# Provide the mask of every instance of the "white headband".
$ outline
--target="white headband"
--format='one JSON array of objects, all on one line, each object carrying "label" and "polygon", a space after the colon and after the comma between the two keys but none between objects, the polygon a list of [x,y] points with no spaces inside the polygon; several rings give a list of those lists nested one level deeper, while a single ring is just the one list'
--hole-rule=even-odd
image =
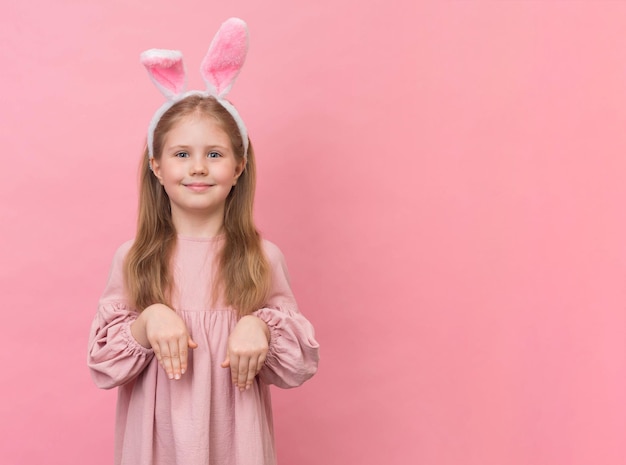
[{"label": "white headband", "polygon": [[172,50],[151,49],[142,53],[139,60],[146,68],[151,79],[167,100],[156,112],[152,118],[148,129],[147,140],[149,157],[154,158],[153,142],[155,129],[163,114],[176,103],[192,95],[212,96],[232,115],[238,127],[244,145],[244,157],[247,157],[248,145],[248,139],[247,130],[241,117],[233,105],[225,99],[237,77],[244,63],[248,48],[248,30],[245,22],[237,18],[230,18],[222,24],[212,41],[208,51],[201,64],[200,72],[206,85],[207,91],[194,90],[185,92],[187,79],[181,51]]}]

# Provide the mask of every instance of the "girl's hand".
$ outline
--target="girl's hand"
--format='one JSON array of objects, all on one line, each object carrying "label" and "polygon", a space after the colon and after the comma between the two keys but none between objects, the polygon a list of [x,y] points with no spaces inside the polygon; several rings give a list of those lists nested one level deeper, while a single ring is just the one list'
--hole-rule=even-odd
[{"label": "girl's hand", "polygon": [[153,349],[157,359],[167,374],[169,379],[180,379],[187,369],[188,365],[188,348],[194,349],[199,347],[191,338],[184,322],[174,310],[162,304],[154,304],[145,309],[131,326],[131,332],[140,344]]},{"label": "girl's hand", "polygon": [[232,383],[242,391],[251,387],[255,377],[264,365],[269,346],[270,334],[267,324],[257,317],[252,315],[248,315],[241,318],[230,335],[228,341],[227,352],[225,361],[220,365],[225,368],[230,367],[231,371]]}]

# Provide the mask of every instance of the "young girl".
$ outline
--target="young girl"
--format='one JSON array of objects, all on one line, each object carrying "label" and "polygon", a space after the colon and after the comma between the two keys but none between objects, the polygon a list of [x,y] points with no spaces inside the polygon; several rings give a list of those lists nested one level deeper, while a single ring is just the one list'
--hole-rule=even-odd
[{"label": "young girl", "polygon": [[147,146],[142,165],[137,238],[121,246],[114,258],[109,278],[90,332],[88,363],[95,383],[103,389],[118,387],[115,464],[142,465],[274,465],[275,457],[269,384],[285,388],[299,386],[317,371],[318,347],[311,325],[299,312],[290,288],[283,255],[275,245],[261,239],[251,219],[255,182],[255,156],[242,120],[232,105],[224,99],[240,69],[247,50],[247,28],[241,20],[231,19],[222,25],[200,67],[208,90],[184,92],[185,75],[180,52],[151,50],[141,56],[154,82],[169,99],[155,114],[149,128]]}]

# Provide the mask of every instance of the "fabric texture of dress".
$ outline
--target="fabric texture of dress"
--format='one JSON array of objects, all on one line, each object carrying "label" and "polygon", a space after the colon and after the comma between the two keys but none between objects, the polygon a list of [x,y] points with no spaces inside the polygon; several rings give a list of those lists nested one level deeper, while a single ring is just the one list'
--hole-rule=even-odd
[{"label": "fabric texture of dress", "polygon": [[180,380],[170,380],[151,350],[140,345],[131,334],[130,326],[139,314],[128,305],[123,282],[123,261],[133,241],[122,245],[115,254],[108,281],[91,328],[89,341],[88,364],[94,381],[98,387],[106,389],[119,387],[116,417],[115,465],[274,465],[276,461],[269,384],[283,388],[296,387],[311,377],[317,370],[318,348],[312,325],[300,314],[290,288],[284,258],[279,249],[267,240],[262,243],[272,271],[272,287],[266,306],[253,313],[268,325],[270,332],[269,350],[265,364],[249,390],[241,392],[231,383],[230,369],[220,367],[226,356],[227,340],[237,321],[235,312],[221,303],[212,304],[211,292],[215,258],[223,239],[194,239],[179,236],[173,260],[173,272],[176,285],[172,300],[173,307],[185,322],[192,338],[199,347],[190,351],[187,371]]}]

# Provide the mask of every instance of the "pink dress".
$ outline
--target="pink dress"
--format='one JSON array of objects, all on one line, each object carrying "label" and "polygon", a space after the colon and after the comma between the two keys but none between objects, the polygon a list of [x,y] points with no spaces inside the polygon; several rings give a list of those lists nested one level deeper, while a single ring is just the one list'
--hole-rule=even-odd
[{"label": "pink dress", "polygon": [[225,357],[228,337],[237,321],[234,311],[222,305],[212,305],[210,292],[215,256],[222,239],[195,239],[178,236],[173,269],[177,290],[173,298],[173,306],[185,322],[192,337],[200,347],[190,351],[189,368],[180,380],[169,380],[150,349],[143,348],[131,335],[130,325],[138,315],[128,304],[123,286],[123,260],[133,242],[124,243],[115,254],[108,282],[92,325],[89,343],[88,364],[96,386],[106,389],[119,387],[116,420],[115,465],[272,465],[276,463],[269,384],[284,388],[299,386],[316,372],[318,361],[318,347],[312,326],[299,312],[289,285],[285,262],[279,248],[264,240],[264,248],[272,269],[273,285],[266,307],[253,313],[267,323],[271,336],[266,362],[251,389],[241,392],[231,384],[230,371],[220,366]]}]

